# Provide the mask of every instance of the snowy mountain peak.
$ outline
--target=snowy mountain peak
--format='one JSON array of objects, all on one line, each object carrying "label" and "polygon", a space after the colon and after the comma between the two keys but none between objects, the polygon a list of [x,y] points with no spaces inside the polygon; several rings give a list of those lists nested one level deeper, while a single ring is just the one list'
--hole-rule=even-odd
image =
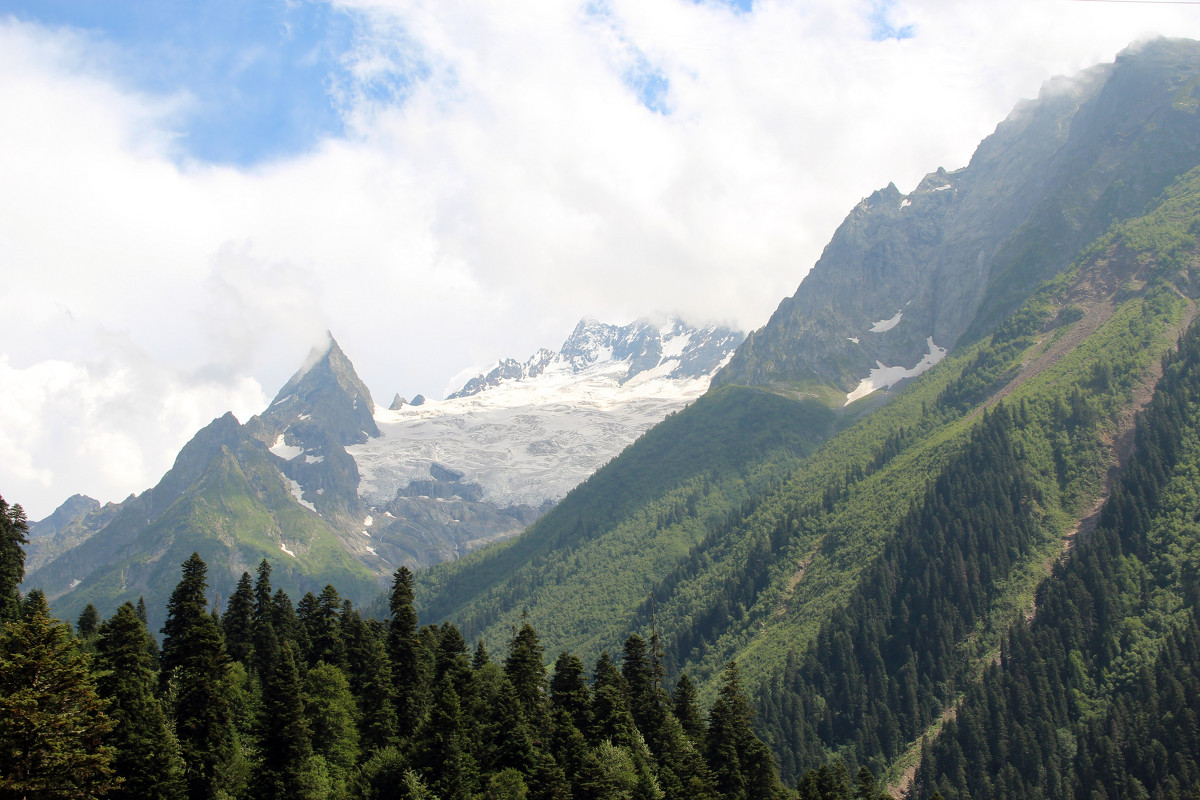
[{"label": "snowy mountain peak", "polygon": [[643,319],[624,326],[603,323],[586,316],[578,324],[557,353],[543,349],[522,363],[510,358],[497,362],[486,372],[471,379],[460,390],[449,395],[448,400],[472,396],[508,382],[531,380],[549,371],[579,374],[601,366],[609,369],[615,361],[627,366],[617,382],[623,384],[640,375],[649,378],[694,379],[711,374],[730,356],[744,337],[742,333],[723,327],[692,328],[674,317],[657,326]]}]

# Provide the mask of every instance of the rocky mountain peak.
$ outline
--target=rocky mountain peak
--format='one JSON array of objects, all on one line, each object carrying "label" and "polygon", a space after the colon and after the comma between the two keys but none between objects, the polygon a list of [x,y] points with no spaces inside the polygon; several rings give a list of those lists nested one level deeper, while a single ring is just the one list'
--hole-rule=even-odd
[{"label": "rocky mountain peak", "polygon": [[50,516],[29,524],[29,535],[31,539],[41,537],[50,537],[66,526],[72,524],[90,513],[99,509],[102,505],[96,500],[83,494],[75,494],[62,503]]},{"label": "rocky mountain peak", "polygon": [[543,348],[522,363],[510,357],[497,362],[489,370],[468,381],[460,390],[449,395],[447,400],[470,396],[506,382],[528,380],[554,368],[577,374],[599,365],[620,362],[628,365],[622,383],[654,369],[658,377],[677,379],[698,378],[713,373],[744,338],[743,333],[721,326],[691,327],[679,319],[670,318],[660,326],[643,319],[623,326],[603,323],[591,317],[585,317],[576,326],[557,353]]},{"label": "rocky mountain peak", "polygon": [[784,299],[766,326],[752,334],[713,383],[790,386],[802,389],[807,382],[835,386],[853,397],[868,382],[876,388],[888,386],[932,364],[948,349],[986,334],[1045,280],[1070,265],[1080,250],[1115,221],[1141,212],[1173,179],[1195,165],[1200,147],[1200,43],[1161,39],[1125,51],[1114,63],[1048,82],[1037,99],[1023,102],[978,147],[967,168],[930,172],[908,196],[891,184],[873,193],[852,209],[792,298]]},{"label": "rocky mountain peak", "polygon": [[249,422],[253,434],[270,446],[297,423],[307,423],[303,427],[319,427],[335,441],[343,445],[360,443],[380,434],[373,417],[374,404],[369,390],[357,374],[351,362],[328,331],[325,340],[314,347],[300,368],[278,393],[267,410]]}]

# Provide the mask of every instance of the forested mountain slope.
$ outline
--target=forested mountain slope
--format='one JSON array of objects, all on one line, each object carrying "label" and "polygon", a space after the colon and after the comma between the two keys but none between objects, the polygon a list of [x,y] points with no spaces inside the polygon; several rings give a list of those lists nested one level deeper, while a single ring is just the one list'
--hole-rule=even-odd
[{"label": "forested mountain slope", "polygon": [[1197,626],[1200,598],[1200,475],[1200,330],[1193,328],[1175,353],[1169,354],[1157,394],[1137,430],[1137,451],[1104,508],[1096,532],[1082,541],[1038,591],[1034,619],[1017,623],[1003,639],[999,659],[967,693],[958,709],[923,756],[915,796],[924,798],[939,790],[944,798],[973,797],[1088,798],[1107,785],[1111,797],[1193,796],[1200,781],[1200,630]]},{"label": "forested mountain slope", "polygon": [[[992,332],[959,349],[881,406],[876,398],[849,405],[809,382],[797,408],[834,407],[810,423],[810,442],[828,437],[810,456],[795,448],[725,466],[696,461],[695,452],[671,461],[674,443],[719,436],[735,418],[716,406],[751,390],[724,387],[648,434],[517,541],[417,576],[423,614],[457,621],[467,636],[499,641],[524,618],[541,630],[549,652],[567,648],[587,657],[617,646],[629,632],[658,633],[669,672],[686,671],[698,679],[701,697],[712,697],[721,665],[735,658],[760,701],[759,731],[772,746],[788,783],[834,756],[899,778],[995,658],[1013,620],[1031,613],[1036,589],[1106,495],[1133,416],[1150,396],[1161,362],[1195,314],[1200,171],[1191,171],[1126,219],[1114,222],[1093,241],[1054,240],[1073,256]],[[736,417],[742,437],[797,436],[796,428],[757,415]],[[1196,115],[1187,102],[1200,83],[1190,79],[1173,95],[1172,110]],[[593,528],[584,524],[594,509],[605,510]]]}]

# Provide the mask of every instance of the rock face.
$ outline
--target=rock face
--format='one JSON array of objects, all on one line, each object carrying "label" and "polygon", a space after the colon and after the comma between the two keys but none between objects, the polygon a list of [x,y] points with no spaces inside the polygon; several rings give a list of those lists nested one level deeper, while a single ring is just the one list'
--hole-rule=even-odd
[{"label": "rock face", "polygon": [[346,453],[345,446],[362,443],[381,434],[374,420],[374,405],[369,390],[356,373],[353,366],[330,334],[327,342],[312,349],[301,368],[279,392],[268,409],[247,422],[246,429],[278,458],[280,471],[301,488],[301,499],[330,518],[339,518],[352,527],[366,514],[358,498],[359,474],[354,460]]},{"label": "rock face", "polygon": [[802,387],[808,383],[827,384],[850,394],[875,370],[913,367],[938,351],[987,333],[1041,282],[1070,264],[1080,249],[1116,220],[1140,212],[1172,179],[1195,163],[1200,147],[1200,43],[1160,39],[1123,52],[1113,64],[1095,67],[1071,79],[1057,79],[1046,84],[1037,100],[1022,103],[979,146],[966,169],[931,172],[908,196],[890,184],[862,201],[848,215],[794,296],[782,302],[765,327],[754,332],[713,382]]},{"label": "rock face", "polygon": [[80,544],[105,525],[111,517],[116,504],[109,504],[102,509],[101,504],[94,499],[77,493],[64,502],[47,518],[31,523],[28,530],[29,543],[26,547],[25,572],[32,572],[61,553]]}]

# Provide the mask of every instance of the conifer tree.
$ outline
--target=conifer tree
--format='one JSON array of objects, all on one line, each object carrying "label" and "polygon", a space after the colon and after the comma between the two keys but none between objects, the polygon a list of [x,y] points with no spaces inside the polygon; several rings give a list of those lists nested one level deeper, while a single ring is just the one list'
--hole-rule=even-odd
[{"label": "conifer tree", "polygon": [[490,662],[490,657],[481,637],[477,643],[472,659],[471,666],[473,670],[478,670]]},{"label": "conifer tree", "polygon": [[591,699],[584,672],[583,662],[576,656],[564,650],[556,660],[550,686],[552,708],[568,714],[575,728],[581,733],[590,730],[592,725]]},{"label": "conifer tree", "polygon": [[594,689],[592,699],[593,726],[590,732],[590,740],[594,745],[604,740],[629,748],[636,747],[643,741],[632,716],[628,686],[624,678],[614,665],[608,652],[603,651],[594,670]]},{"label": "conifer tree", "polygon": [[349,786],[360,752],[356,721],[358,714],[345,674],[336,666],[322,663],[308,671],[303,680],[304,711],[311,733],[313,752],[324,759],[329,771],[331,800],[338,800],[348,796]]},{"label": "conifer tree", "polygon": [[264,683],[259,725],[259,741],[261,760],[255,779],[255,795],[258,800],[300,800],[323,797],[329,792],[328,777],[322,761],[314,764],[311,729],[305,716],[298,672],[292,646],[281,646],[272,675]]},{"label": "conifer tree", "polygon": [[631,634],[625,642],[622,672],[629,690],[630,706],[635,723],[653,752],[659,753],[660,734],[665,721],[665,707],[656,680],[655,665],[647,654],[646,641],[637,634]]},{"label": "conifer tree", "polygon": [[0,796],[16,798],[47,798],[96,797],[117,786],[118,779],[112,768],[113,747],[104,741],[114,725],[104,712],[104,702],[97,696],[86,656],[80,652],[66,625],[52,618],[40,592],[32,592],[26,602],[21,619],[5,622],[0,630]]},{"label": "conifer tree", "polygon": [[230,597],[222,621],[222,629],[227,653],[232,660],[240,662],[248,668],[253,667],[254,641],[254,593],[252,579],[248,572],[243,572],[233,593]]},{"label": "conifer tree", "polygon": [[510,641],[508,654],[504,663],[504,671],[511,682],[521,705],[524,716],[536,732],[540,733],[548,727],[548,711],[546,705],[547,681],[542,648],[535,630],[527,621]]},{"label": "conifer tree", "polygon": [[705,738],[705,725],[699,708],[694,685],[686,673],[681,673],[677,681],[673,698],[673,712],[685,732],[696,747],[703,749]]},{"label": "conifer tree", "polygon": [[735,662],[730,661],[722,674],[722,682],[717,699],[710,712],[707,734],[707,761],[714,774],[720,795],[727,800],[744,800],[748,798],[771,798],[784,795],[770,752],[753,731],[751,726],[753,711],[741,685],[740,672]]},{"label": "conifer tree", "polygon": [[340,623],[340,615],[342,603],[337,591],[332,585],[326,585],[319,596],[307,593],[297,608],[297,612],[307,648],[305,659],[310,668],[321,662],[344,668],[346,664],[345,646],[341,636]]},{"label": "conifer tree", "polygon": [[100,622],[98,610],[89,602],[81,612],[76,625],[76,634],[82,643],[89,643],[93,641],[96,635]]},{"label": "conifer tree", "polygon": [[227,682],[227,659],[217,624],[206,610],[206,566],[196,552],[183,564],[183,577],[170,597],[162,647],[160,683],[172,698],[176,731],[185,765],[186,794],[189,800],[208,800],[231,788],[229,771],[238,751]]},{"label": "conifer tree", "polygon": [[254,670],[261,680],[272,673],[278,650],[278,637],[275,631],[275,621],[276,611],[272,596],[272,588],[270,580],[271,566],[265,557],[258,566],[254,589],[253,632]]},{"label": "conifer tree", "polygon": [[448,673],[437,683],[427,722],[421,732],[421,762],[427,782],[439,798],[446,800],[470,800],[475,794],[479,780],[478,765],[471,753],[471,742],[465,732],[460,702]]},{"label": "conifer tree", "polygon": [[399,734],[402,740],[411,737],[420,725],[424,712],[426,689],[426,679],[422,672],[417,631],[418,622],[414,604],[413,585],[413,575],[405,565],[396,570],[389,600],[391,616],[388,633],[387,648],[392,670],[393,692]]},{"label": "conifer tree", "polygon": [[360,716],[360,746],[367,752],[377,751],[394,744],[397,739],[397,721],[392,692],[391,666],[388,660],[382,635],[365,623],[357,611],[347,608],[342,613],[342,635],[346,646],[348,663],[347,676]]},{"label": "conifer tree", "polygon": [[109,797],[133,800],[173,800],[183,792],[183,763],[177,740],[155,693],[156,678],[147,645],[149,636],[133,605],[127,602],[118,608],[114,616],[98,627],[96,642],[97,687],[99,694],[109,702],[108,715],[116,724],[106,739],[115,749],[113,766],[123,782]]},{"label": "conifer tree", "polygon": [[10,505],[0,496],[0,623],[20,617],[20,594],[17,588],[24,578],[24,565],[25,561],[24,546],[28,543],[27,536],[28,527],[24,511],[20,505]]}]

